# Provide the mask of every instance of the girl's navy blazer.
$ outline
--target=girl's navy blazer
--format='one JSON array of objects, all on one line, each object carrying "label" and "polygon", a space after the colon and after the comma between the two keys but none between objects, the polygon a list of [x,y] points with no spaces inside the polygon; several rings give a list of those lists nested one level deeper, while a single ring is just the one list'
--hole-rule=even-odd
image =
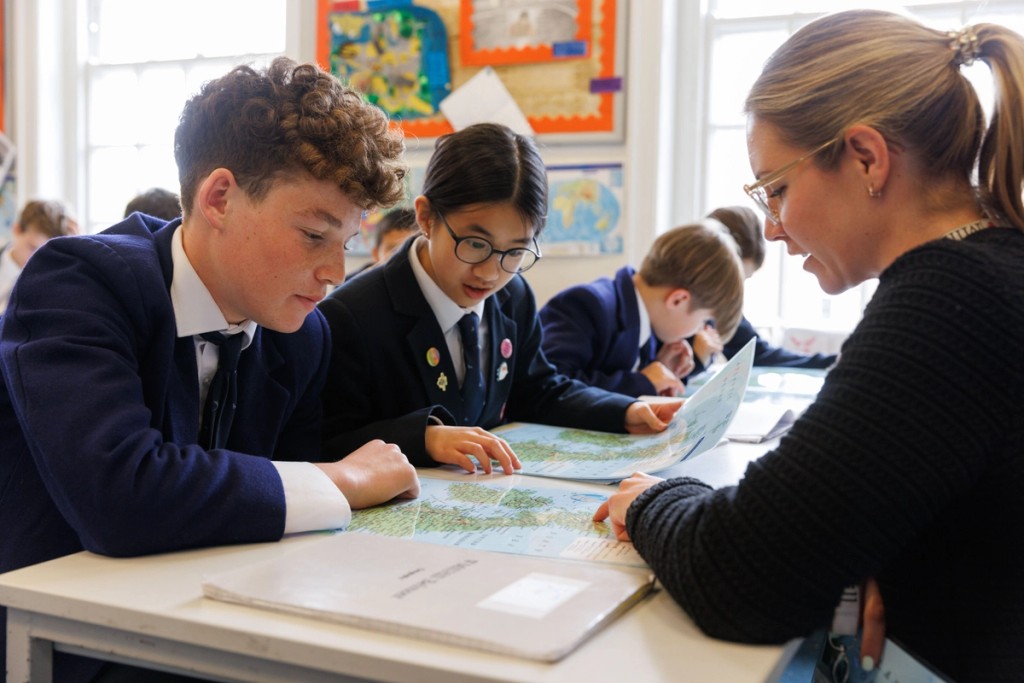
[{"label": "girl's navy blazer", "polygon": [[[374,438],[397,444],[415,466],[436,465],[425,451],[425,431],[432,415],[446,424],[456,424],[463,413],[455,368],[439,324],[416,280],[409,260],[416,241],[412,238],[385,264],[369,270],[336,289],[320,306],[331,329],[333,349],[324,398],[324,458],[341,457]],[[624,431],[625,410],[635,399],[588,386],[558,373],[541,350],[541,331],[534,294],[520,274],[486,301],[485,313],[490,335],[486,403],[476,425],[488,429],[512,420],[608,431]]]}]

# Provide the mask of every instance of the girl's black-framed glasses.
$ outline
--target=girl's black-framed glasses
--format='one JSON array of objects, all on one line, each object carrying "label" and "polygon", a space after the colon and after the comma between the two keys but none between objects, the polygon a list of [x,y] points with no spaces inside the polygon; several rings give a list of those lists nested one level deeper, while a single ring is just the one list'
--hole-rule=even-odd
[{"label": "girl's black-framed glasses", "polygon": [[485,262],[494,254],[499,255],[499,266],[506,272],[512,274],[521,273],[533,267],[542,256],[535,238],[533,240],[534,249],[519,247],[506,250],[498,250],[486,239],[478,236],[458,237],[440,211],[436,211],[442,222],[455,243],[455,255],[461,261],[468,264],[479,264]]}]

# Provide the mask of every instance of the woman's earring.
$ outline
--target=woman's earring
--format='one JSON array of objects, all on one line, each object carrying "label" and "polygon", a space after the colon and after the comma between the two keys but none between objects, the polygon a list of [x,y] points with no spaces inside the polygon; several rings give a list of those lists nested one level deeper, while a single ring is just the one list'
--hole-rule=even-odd
[{"label": "woman's earring", "polygon": [[882,193],[881,194],[881,190],[875,190],[873,184],[871,184],[868,189],[868,193],[870,198],[880,198]]}]

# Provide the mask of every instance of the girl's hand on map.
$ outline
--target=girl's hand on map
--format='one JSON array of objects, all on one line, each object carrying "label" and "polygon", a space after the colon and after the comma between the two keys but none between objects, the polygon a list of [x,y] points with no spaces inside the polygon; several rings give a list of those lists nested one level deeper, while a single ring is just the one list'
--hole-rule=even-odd
[{"label": "girl's hand on map", "polygon": [[627,409],[625,417],[625,430],[631,434],[650,434],[663,431],[668,427],[668,423],[683,404],[683,399],[676,400],[666,400],[655,403],[648,403],[644,401],[638,401],[631,404]]},{"label": "girl's hand on map", "polygon": [[618,491],[610,496],[608,500],[600,505],[593,517],[593,521],[598,522],[608,519],[616,538],[621,541],[630,541],[625,525],[626,515],[631,504],[639,495],[663,479],[643,473],[637,472],[620,483]]},{"label": "girl's hand on map", "polygon": [[685,387],[678,377],[665,365],[658,361],[654,361],[642,369],[641,373],[654,385],[657,395],[673,397],[681,395],[685,391]]},{"label": "girl's hand on map", "polygon": [[521,463],[507,442],[482,428],[459,426],[433,425],[427,427],[425,444],[428,454],[438,463],[456,465],[471,473],[476,471],[475,459],[487,475],[492,472],[492,460],[498,462],[505,474],[512,474],[514,470],[521,468]]}]

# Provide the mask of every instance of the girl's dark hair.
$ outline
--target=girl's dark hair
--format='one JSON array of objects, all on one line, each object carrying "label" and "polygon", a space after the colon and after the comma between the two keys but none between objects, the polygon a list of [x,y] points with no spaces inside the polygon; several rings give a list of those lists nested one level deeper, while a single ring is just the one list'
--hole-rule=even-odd
[{"label": "girl's dark hair", "polygon": [[488,123],[479,123],[439,138],[426,170],[422,193],[430,202],[432,209],[444,213],[476,204],[510,202],[539,234],[546,221],[548,186],[545,167],[535,144],[530,138],[516,133],[504,125]]}]

